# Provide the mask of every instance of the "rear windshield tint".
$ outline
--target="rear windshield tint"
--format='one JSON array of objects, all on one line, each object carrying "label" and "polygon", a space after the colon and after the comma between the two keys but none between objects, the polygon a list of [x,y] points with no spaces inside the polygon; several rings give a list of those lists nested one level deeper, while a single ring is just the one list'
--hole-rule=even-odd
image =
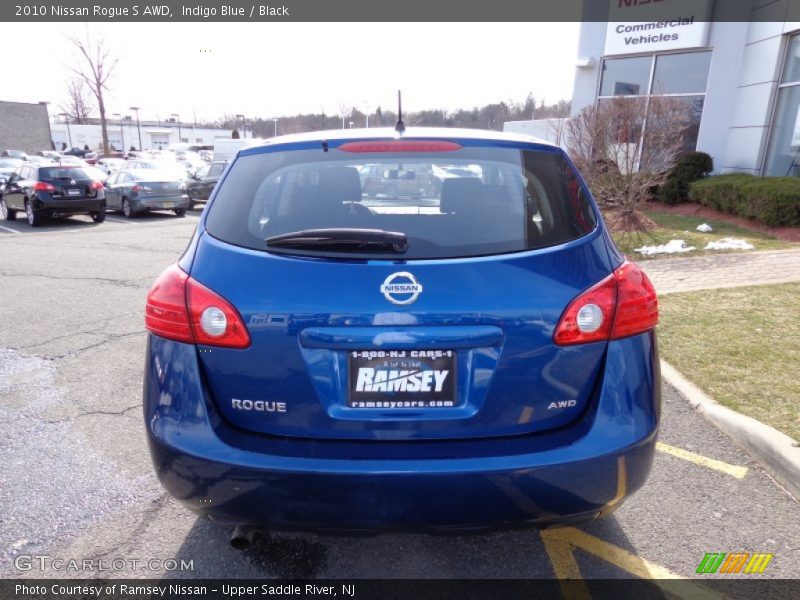
[{"label": "rear windshield tint", "polygon": [[[384,258],[429,259],[464,257],[525,251],[559,244],[584,236],[596,227],[595,215],[572,169],[559,152],[489,147],[466,147],[447,152],[352,153],[336,149],[288,150],[241,156],[232,166],[209,210],[206,227],[211,236],[236,245],[267,251],[266,238],[308,229],[329,228],[379,229],[406,234],[409,248],[401,256],[390,252]],[[360,253],[315,248],[294,252],[301,255],[358,257]],[[382,257],[371,252],[362,256],[373,259]]]},{"label": "rear windshield tint", "polygon": [[85,169],[76,167],[47,167],[39,169],[39,177],[44,180],[51,179],[61,179],[90,180],[95,178],[90,172]]},{"label": "rear windshield tint", "polygon": [[178,182],[182,179],[175,170],[145,169],[138,170],[133,170],[129,172],[133,179],[137,181],[168,182]]}]

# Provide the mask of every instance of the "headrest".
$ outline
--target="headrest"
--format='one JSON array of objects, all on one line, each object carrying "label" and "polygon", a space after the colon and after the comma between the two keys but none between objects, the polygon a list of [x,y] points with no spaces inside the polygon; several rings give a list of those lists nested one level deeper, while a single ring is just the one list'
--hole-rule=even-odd
[{"label": "headrest", "polygon": [[456,213],[466,211],[471,212],[479,209],[482,200],[485,194],[483,184],[481,179],[472,177],[457,177],[443,180],[440,204],[440,211],[443,213]]},{"label": "headrest", "polygon": [[361,184],[358,172],[355,167],[329,167],[321,170],[319,174],[319,185],[326,197],[333,199],[338,202],[351,201],[359,202],[362,198],[362,191]]}]

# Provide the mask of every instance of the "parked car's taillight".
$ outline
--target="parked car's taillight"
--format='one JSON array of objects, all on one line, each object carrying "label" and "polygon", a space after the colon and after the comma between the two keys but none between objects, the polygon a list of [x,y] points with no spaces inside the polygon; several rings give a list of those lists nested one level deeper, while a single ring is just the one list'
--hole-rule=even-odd
[{"label": "parked car's taillight", "polygon": [[98,181],[93,181],[90,186],[91,191],[92,190],[99,190],[104,189],[104,186],[102,182]]},{"label": "parked car's taillight", "polygon": [[176,341],[231,348],[247,348],[250,344],[250,337],[245,325],[237,310],[226,300],[190,277],[176,265],[172,265],[162,273],[153,285],[147,297],[145,319],[146,329],[154,334]]},{"label": "parked car's taillight", "polygon": [[55,191],[55,187],[49,183],[43,182],[36,182],[33,187],[33,191],[40,191],[53,192]]},{"label": "parked car's taillight", "polygon": [[554,342],[559,345],[571,345],[627,337],[648,331],[658,324],[658,307],[655,289],[646,274],[632,263],[626,261],[609,276],[573,300],[564,312],[554,333]]}]

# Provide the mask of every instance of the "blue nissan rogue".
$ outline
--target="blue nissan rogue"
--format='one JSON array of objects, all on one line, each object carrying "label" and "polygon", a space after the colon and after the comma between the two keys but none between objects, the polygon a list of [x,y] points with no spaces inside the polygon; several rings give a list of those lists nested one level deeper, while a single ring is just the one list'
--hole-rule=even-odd
[{"label": "blue nissan rogue", "polygon": [[398,529],[455,531],[579,522],[608,514],[643,484],[651,468],[660,417],[660,377],[655,330],[658,318],[656,294],[647,276],[617,251],[587,188],[563,150],[528,137],[484,131],[411,128],[350,130],[279,137],[241,151],[219,180],[184,256],[155,281],[146,302],[147,351],[144,384],[144,416],[154,466],[165,489],[186,506],[219,522],[269,529],[373,531]]}]

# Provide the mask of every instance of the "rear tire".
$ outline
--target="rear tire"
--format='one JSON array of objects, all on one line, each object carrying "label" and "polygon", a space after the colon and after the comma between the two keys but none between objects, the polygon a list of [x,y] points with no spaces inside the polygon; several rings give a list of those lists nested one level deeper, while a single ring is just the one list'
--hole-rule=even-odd
[{"label": "rear tire", "polygon": [[136,217],[136,214],[127,198],[122,199],[122,210],[125,217],[130,219]]},{"label": "rear tire", "polygon": [[105,221],[106,219],[106,214],[105,210],[100,212],[95,212],[90,214],[90,215],[92,219],[95,223],[101,223]]},{"label": "rear tire", "polygon": [[44,220],[41,214],[33,210],[32,204],[29,200],[25,200],[25,207],[28,224],[32,227],[37,227],[41,226]]},{"label": "rear tire", "polygon": [[179,217],[184,217],[186,213],[186,209],[182,208],[178,209],[174,209],[174,213]]},{"label": "rear tire", "polygon": [[8,207],[3,197],[0,196],[0,213],[5,220],[10,221],[14,221],[17,216],[17,211],[9,208]]}]

